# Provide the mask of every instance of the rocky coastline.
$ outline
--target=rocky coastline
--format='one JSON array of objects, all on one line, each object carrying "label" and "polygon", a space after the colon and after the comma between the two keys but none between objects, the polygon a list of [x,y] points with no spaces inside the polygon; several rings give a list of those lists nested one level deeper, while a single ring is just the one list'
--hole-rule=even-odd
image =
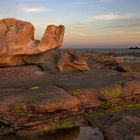
[{"label": "rocky coastline", "polygon": [[[116,58],[117,54],[108,54],[91,51],[80,52],[69,49],[65,51],[58,49],[62,45],[63,41],[65,27],[61,25],[59,26],[50,25],[46,30],[44,35],[41,41],[34,41],[34,28],[31,23],[13,19],[4,19],[0,21],[0,99],[0,139],[4,138],[9,135],[15,135],[21,139],[24,138],[34,139],[39,135],[52,131],[71,128],[79,126],[90,126],[98,129],[103,136],[100,140],[106,139],[109,140],[140,140],[140,62],[127,63],[123,58]],[[123,56],[125,54],[119,54],[119,56]]]}]

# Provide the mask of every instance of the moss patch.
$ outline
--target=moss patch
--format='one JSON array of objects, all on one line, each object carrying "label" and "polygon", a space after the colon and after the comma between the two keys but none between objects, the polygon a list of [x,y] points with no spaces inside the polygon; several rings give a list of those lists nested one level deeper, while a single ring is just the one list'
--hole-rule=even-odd
[{"label": "moss patch", "polygon": [[51,130],[62,129],[72,128],[75,127],[80,126],[80,125],[85,123],[85,122],[84,118],[79,116],[80,117],[75,117],[77,116],[71,118],[67,118],[65,119],[60,121],[59,119],[59,121],[52,124],[52,126]]},{"label": "moss patch", "polygon": [[14,107],[14,112],[19,116],[26,116],[28,111],[27,112],[27,107],[19,104],[16,104]]},{"label": "moss patch", "polygon": [[80,126],[86,124],[85,118],[81,116],[71,116],[71,117],[63,119],[60,119],[49,122],[45,124],[42,124],[40,127],[40,125],[35,127],[39,133],[40,134],[42,134],[48,132],[53,132],[57,130],[60,130],[72,128]]},{"label": "moss patch", "polygon": [[123,89],[120,87],[116,88],[108,89],[104,89],[100,90],[100,95],[103,96],[106,100],[110,99],[121,98],[123,95]]},{"label": "moss patch", "polygon": [[102,100],[104,100],[104,103],[102,107],[105,108],[110,108],[116,106],[124,104],[123,103],[123,99],[124,95],[123,90],[121,87],[118,87],[109,89],[105,88],[107,89],[102,89],[99,91],[99,95]]},{"label": "moss patch", "polygon": [[101,110],[98,112],[99,111],[95,112],[94,111],[94,115],[96,118],[100,118],[103,117],[107,114],[111,113],[116,114],[114,113],[119,113],[127,111],[129,111],[133,110],[131,111],[136,110],[140,110],[140,103],[136,103],[138,104],[125,104],[121,106],[117,106],[109,109],[107,110]]},{"label": "moss patch", "polygon": [[125,66],[123,66],[123,71],[128,72],[133,72],[133,70],[131,66],[127,65]]},{"label": "moss patch", "polygon": [[73,90],[69,90],[69,93],[74,96],[79,96],[83,94],[83,93],[82,89],[77,89]]},{"label": "moss patch", "polygon": [[33,86],[29,89],[34,90],[40,89],[39,88],[39,86]]}]

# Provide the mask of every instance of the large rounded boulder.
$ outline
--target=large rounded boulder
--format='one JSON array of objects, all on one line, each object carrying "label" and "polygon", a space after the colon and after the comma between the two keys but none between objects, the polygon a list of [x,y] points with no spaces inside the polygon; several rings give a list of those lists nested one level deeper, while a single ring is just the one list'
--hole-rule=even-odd
[{"label": "large rounded boulder", "polygon": [[[28,64],[30,59],[31,61],[32,59],[31,63],[34,63],[32,56],[35,57],[39,56],[39,59],[43,60],[42,59],[40,56],[42,53],[43,55],[44,58],[44,53],[52,49],[57,48],[61,46],[63,42],[64,32],[65,29],[64,26],[56,26],[52,25],[48,26],[42,39],[39,43],[36,43],[35,39],[34,41],[34,27],[31,23],[24,21],[19,20],[12,18],[6,18],[8,19],[4,19],[0,20],[0,67],[14,66],[27,64],[26,63],[26,60]],[[38,60],[40,64],[40,62],[41,61],[36,58],[35,59],[35,63],[36,63],[38,62],[36,60]],[[29,61],[28,59],[29,57]]]}]

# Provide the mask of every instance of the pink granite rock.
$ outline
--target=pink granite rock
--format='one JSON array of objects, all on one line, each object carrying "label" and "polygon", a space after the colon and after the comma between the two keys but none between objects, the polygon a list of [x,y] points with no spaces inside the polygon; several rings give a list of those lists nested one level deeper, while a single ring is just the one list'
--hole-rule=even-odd
[{"label": "pink granite rock", "polygon": [[[39,57],[42,53],[43,55],[42,57],[44,57],[44,51],[45,52],[52,49],[57,48],[61,46],[63,42],[64,32],[64,26],[62,26],[62,25],[58,27],[53,25],[48,26],[44,35],[40,43],[36,43],[34,39],[34,27],[31,23],[24,21],[19,20],[12,18],[6,18],[8,19],[4,19],[0,20],[0,67],[13,66],[21,65],[26,64],[26,62],[24,58],[26,57],[27,62],[28,60],[28,56],[29,56],[31,60],[32,55],[39,55]],[[37,62],[36,60],[35,64]]]}]

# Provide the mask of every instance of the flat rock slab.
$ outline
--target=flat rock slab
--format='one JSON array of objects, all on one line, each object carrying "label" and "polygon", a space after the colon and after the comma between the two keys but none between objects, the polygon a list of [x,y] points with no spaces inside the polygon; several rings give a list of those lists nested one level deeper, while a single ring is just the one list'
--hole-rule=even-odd
[{"label": "flat rock slab", "polygon": [[[129,76],[122,76],[120,73],[107,69],[77,73],[67,74],[57,74],[48,76],[44,74],[35,66],[25,66],[27,67],[8,68],[4,69],[0,69],[0,73],[1,77],[0,83],[0,101],[1,111],[6,112],[4,111],[12,112],[11,106],[22,106],[27,113],[28,107],[33,111],[40,113],[49,112],[54,112],[60,110],[68,110],[80,107],[81,103],[87,108],[92,107],[100,106],[101,102],[98,98],[96,92],[95,94],[94,89],[109,86],[116,84],[120,84],[126,80],[128,80]],[[72,95],[71,90],[76,90],[80,88],[80,94]]]},{"label": "flat rock slab", "polygon": [[37,66],[33,65],[28,66],[29,65],[25,66],[14,67],[6,68],[0,68],[0,86],[4,85],[11,86],[7,84],[18,83],[24,81],[30,81],[39,79],[44,76],[43,72],[41,72],[41,71]]},{"label": "flat rock slab", "polygon": [[135,140],[139,140],[140,136],[140,118],[139,118],[135,116],[124,116],[122,119],[115,123],[107,129],[106,128],[106,133],[105,131],[108,140],[130,140],[128,139],[132,140],[131,139]]},{"label": "flat rock slab", "polygon": [[73,89],[84,89],[97,88],[104,87],[115,84],[119,84],[131,78],[127,75],[126,77],[124,74],[124,76],[118,72],[112,70],[106,69],[100,69],[102,70],[91,71],[83,72],[68,74],[55,75],[52,81],[53,83],[54,84],[68,90]]},{"label": "flat rock slab", "polygon": [[104,137],[102,133],[98,128],[94,128],[94,129],[90,127],[81,127],[80,130],[80,134],[78,138],[75,140],[104,140]]},{"label": "flat rock slab", "polygon": [[40,113],[52,112],[64,110],[68,110],[79,107],[81,105],[79,100],[76,97],[72,96],[64,90],[60,88],[54,86],[48,85],[45,86],[47,87],[41,86],[37,86],[27,86],[27,89],[21,89],[16,91],[16,89],[7,91],[8,92],[2,91],[0,93],[0,112],[5,113],[8,111],[9,113],[11,112],[15,112],[18,110],[22,109],[28,113],[28,109],[33,112]]},{"label": "flat rock slab", "polygon": [[96,90],[92,89],[78,89],[74,90],[69,90],[69,93],[74,96],[78,98],[81,102],[82,106],[85,108],[92,108],[96,109],[100,107],[101,107],[102,103],[103,103],[99,98],[99,94]]},{"label": "flat rock slab", "polygon": [[[85,108],[98,108],[103,103],[98,97],[98,93],[95,91],[102,88],[110,87],[114,87],[112,86],[117,85],[131,85],[128,81],[132,81],[137,80],[133,75],[122,74],[109,69],[103,69],[92,71],[64,74],[51,74],[43,73],[38,67],[34,66],[26,66],[24,67],[17,67],[2,69],[0,69],[0,77],[1,75],[0,84],[0,123],[4,123],[4,127],[6,126],[8,130],[4,129],[6,134],[10,132],[12,127],[12,132],[14,132],[25,127],[31,128],[38,125],[39,126],[34,129],[38,129],[40,124],[47,124],[46,121],[48,122],[50,118],[52,119],[50,122],[57,116],[57,119],[63,118],[70,115],[74,115],[85,112]],[[3,130],[0,126],[0,135]],[[129,86],[129,89],[133,89],[133,87]],[[31,120],[33,116],[34,120]],[[80,92],[76,91],[80,90]]]}]

